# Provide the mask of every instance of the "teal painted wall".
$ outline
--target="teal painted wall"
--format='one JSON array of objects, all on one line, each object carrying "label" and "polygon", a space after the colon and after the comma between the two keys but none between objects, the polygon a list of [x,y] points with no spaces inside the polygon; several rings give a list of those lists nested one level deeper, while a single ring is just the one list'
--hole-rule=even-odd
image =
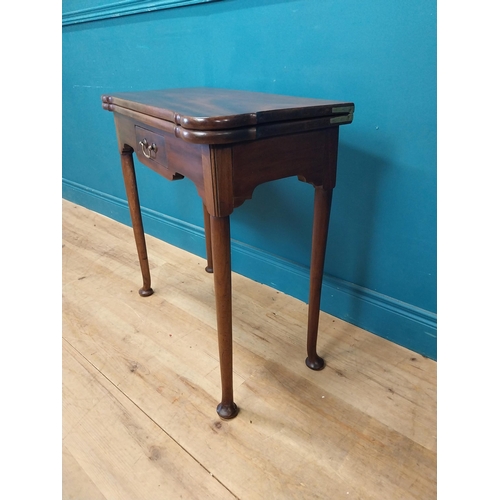
[{"label": "teal painted wall", "polygon": [[[333,202],[321,309],[427,356],[436,359],[436,0],[370,2],[366,0],[224,0],[215,2],[64,26],[63,33],[63,197],[129,224],[112,115],[101,109],[100,95],[108,92],[191,86],[210,86],[352,101],[356,106],[353,124],[341,128],[338,177]],[[307,301],[307,276],[310,254],[313,188],[292,178],[258,186],[252,198],[232,214],[233,270]],[[189,251],[204,255],[202,209],[193,184],[188,180],[170,183],[137,163],[139,189],[144,210],[146,231]],[[99,3],[64,1],[63,12]]]}]

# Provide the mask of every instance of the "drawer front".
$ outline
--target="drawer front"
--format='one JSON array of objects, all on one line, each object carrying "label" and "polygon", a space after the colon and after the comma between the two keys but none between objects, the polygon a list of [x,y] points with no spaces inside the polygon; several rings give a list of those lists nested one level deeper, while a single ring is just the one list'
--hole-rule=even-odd
[{"label": "drawer front", "polygon": [[199,190],[204,186],[202,158],[209,154],[209,146],[205,145],[189,143],[180,139],[169,133],[156,129],[147,129],[148,125],[141,123],[135,123],[127,119],[122,119],[118,114],[117,129],[121,131],[120,139],[124,145],[135,143],[133,146],[137,159],[142,163],[164,177],[170,180],[178,180],[187,177],[193,181]]},{"label": "drawer front", "polygon": [[158,134],[136,125],[135,127],[136,141],[136,149],[135,149],[138,160],[156,170],[159,167],[168,168],[166,143],[164,136]]}]

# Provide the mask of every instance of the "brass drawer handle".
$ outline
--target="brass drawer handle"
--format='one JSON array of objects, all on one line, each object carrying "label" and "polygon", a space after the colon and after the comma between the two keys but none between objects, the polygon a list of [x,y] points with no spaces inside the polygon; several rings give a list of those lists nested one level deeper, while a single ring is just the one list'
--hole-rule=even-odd
[{"label": "brass drawer handle", "polygon": [[157,148],[156,144],[154,143],[150,145],[149,145],[147,140],[145,139],[144,139],[138,143],[141,145],[143,155],[148,159],[152,157],[154,158],[156,156]]}]

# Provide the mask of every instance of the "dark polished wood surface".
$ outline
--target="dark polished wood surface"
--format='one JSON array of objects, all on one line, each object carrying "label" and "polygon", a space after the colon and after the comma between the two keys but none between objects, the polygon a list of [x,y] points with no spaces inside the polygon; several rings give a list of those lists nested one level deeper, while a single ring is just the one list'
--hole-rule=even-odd
[{"label": "dark polished wood surface", "polygon": [[104,106],[114,105],[168,121],[192,130],[219,130],[236,128],[275,122],[353,114],[354,103],[269,94],[265,93],[202,87],[198,88],[154,90],[139,92],[118,93],[103,97]]},{"label": "dark polished wood surface", "polygon": [[339,125],[352,122],[354,107],[352,103],[210,88],[194,88],[124,93],[102,96],[103,108],[113,112],[125,184],[144,285],[139,292],[141,296],[152,295],[152,290],[132,154],[134,151],[139,161],[169,180],[188,178],[194,183],[203,202],[207,255],[207,273],[213,271],[220,359],[222,399],[216,410],[221,418],[230,419],[237,415],[238,409],[233,399],[233,384],[230,229],[230,215],[234,209],[250,198],[256,186],[265,182],[293,176],[314,186],[315,191],[306,365],[313,370],[323,369],[325,362],[316,352],[322,280],[332,196],[336,178]]}]

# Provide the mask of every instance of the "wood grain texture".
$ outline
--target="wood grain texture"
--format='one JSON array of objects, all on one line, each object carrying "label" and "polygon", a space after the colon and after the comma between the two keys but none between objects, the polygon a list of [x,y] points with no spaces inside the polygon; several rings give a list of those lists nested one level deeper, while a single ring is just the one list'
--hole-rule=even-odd
[{"label": "wood grain texture", "polygon": [[139,294],[144,297],[151,295],[154,291],[151,287],[151,280],[148,260],[146,243],[145,239],[141,212],[133,159],[132,151],[121,153],[121,162],[123,175],[130,213],[134,231],[134,236],[139,259],[140,267],[143,278],[143,286],[139,289]]},{"label": "wood grain texture", "polygon": [[237,144],[232,147],[232,159],[233,195],[235,199],[235,206],[241,205],[245,200],[251,198],[254,190],[259,184],[296,175],[301,180],[317,186],[333,187],[335,185],[337,162],[337,149],[339,129],[337,127],[324,130],[264,139],[258,141]]},{"label": "wood grain texture", "polygon": [[436,363],[327,314],[320,313],[318,347],[328,366],[318,373],[305,367],[303,354],[306,341],[307,304],[233,273],[233,353],[235,360],[234,386],[238,391],[239,417],[221,422],[214,409],[221,397],[213,277],[204,271],[204,260],[146,235],[151,273],[156,293],[145,299],[135,293],[141,279],[131,229],[69,202],[63,202],[63,342],[64,346],[63,417],[64,499],[78,498],[78,492],[90,492],[85,498],[105,499],[170,498],[320,499],[431,499],[436,497]]},{"label": "wood grain texture", "polygon": [[299,120],[352,113],[354,109],[353,103],[347,102],[279,95],[266,93],[205,87],[181,88],[118,93],[102,96],[103,107],[112,111],[117,106],[174,123],[188,130],[223,130],[281,121]]},{"label": "wood grain texture", "polygon": [[200,144],[228,144],[329,128],[351,123],[353,119],[354,107],[353,103],[235,90],[199,87],[201,88],[190,88],[155,90],[121,93],[101,96],[103,108],[114,113],[115,117],[120,116],[130,118],[149,127],[154,127],[189,143]]},{"label": "wood grain texture", "polygon": [[[65,415],[63,434],[66,497],[82,500],[88,498],[183,498],[234,498],[215,478],[152,420],[146,416],[126,395],[97,371],[90,361],[86,360],[65,341],[63,345],[64,411]],[[130,475],[137,479],[131,481]],[[146,481],[140,479],[147,476]]]},{"label": "wood grain texture", "polygon": [[317,353],[317,340],[319,325],[320,304],[327,240],[332,198],[332,189],[325,190],[321,187],[315,187],[314,210],[314,214],[310,274],[309,304],[308,313],[307,342],[307,355],[306,362],[307,366],[314,370],[320,370],[324,368],[324,360]]}]

